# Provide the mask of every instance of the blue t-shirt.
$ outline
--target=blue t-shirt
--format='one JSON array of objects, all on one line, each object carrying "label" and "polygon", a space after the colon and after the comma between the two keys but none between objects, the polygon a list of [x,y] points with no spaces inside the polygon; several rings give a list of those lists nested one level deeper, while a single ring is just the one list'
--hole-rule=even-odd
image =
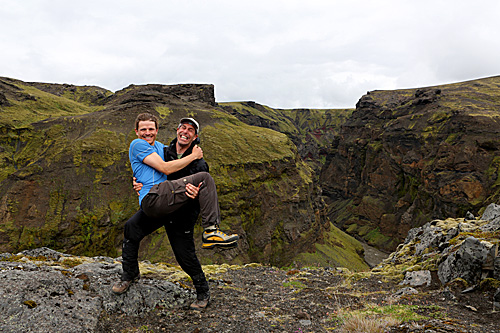
[{"label": "blue t-shirt", "polygon": [[139,204],[141,204],[143,198],[150,190],[153,186],[167,180],[167,175],[156,170],[143,162],[144,158],[155,152],[164,160],[164,146],[161,142],[155,141],[154,145],[150,145],[146,140],[140,139],[136,139],[131,142],[129,150],[129,158],[133,172],[134,177],[136,177],[138,182],[142,183],[143,187],[139,192]]}]

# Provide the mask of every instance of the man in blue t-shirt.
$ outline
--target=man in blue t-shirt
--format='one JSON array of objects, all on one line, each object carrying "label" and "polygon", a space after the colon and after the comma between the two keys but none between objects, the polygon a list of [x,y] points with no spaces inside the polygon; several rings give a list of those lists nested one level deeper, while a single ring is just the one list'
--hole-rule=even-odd
[{"label": "man in blue t-shirt", "polygon": [[[190,306],[195,309],[201,309],[207,306],[209,298],[208,285],[195,254],[192,233],[193,224],[188,226],[190,218],[186,216],[186,225],[172,225],[172,219],[165,217],[188,203],[192,199],[198,199],[202,213],[202,224],[205,229],[203,236],[203,248],[235,246],[239,237],[238,235],[227,235],[219,230],[220,215],[215,184],[211,176],[205,172],[188,175],[196,170],[208,170],[206,163],[198,163],[203,156],[202,149],[193,142],[198,136],[199,124],[193,118],[182,118],[178,128],[178,151],[182,153],[182,158],[165,160],[163,144],[155,140],[158,130],[158,119],[152,114],[140,114],[136,120],[136,133],[138,137],[130,143],[129,156],[135,178],[143,185],[139,192],[139,202],[142,209],[125,223],[122,257],[123,272],[121,281],[113,286],[113,293],[120,294],[126,292],[132,282],[136,281],[139,276],[137,257],[140,240],[158,228],[164,226],[177,259],[182,268],[192,277],[197,293],[197,301]],[[168,180],[167,174],[183,175],[182,179]]]}]

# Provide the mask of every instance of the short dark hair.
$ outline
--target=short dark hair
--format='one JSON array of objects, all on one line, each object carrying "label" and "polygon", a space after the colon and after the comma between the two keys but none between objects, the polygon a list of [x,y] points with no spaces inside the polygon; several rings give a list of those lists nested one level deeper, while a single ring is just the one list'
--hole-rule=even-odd
[{"label": "short dark hair", "polygon": [[159,123],[158,119],[155,115],[148,113],[141,113],[136,117],[135,124],[135,129],[138,130],[139,122],[142,121],[153,121],[155,124],[157,130],[159,127]]}]

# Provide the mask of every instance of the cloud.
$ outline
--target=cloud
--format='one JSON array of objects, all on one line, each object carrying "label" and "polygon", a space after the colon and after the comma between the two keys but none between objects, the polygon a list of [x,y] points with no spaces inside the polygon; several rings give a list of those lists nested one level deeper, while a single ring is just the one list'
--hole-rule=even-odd
[{"label": "cloud", "polygon": [[493,0],[475,2],[473,6],[466,2],[424,0],[419,2],[390,0],[368,1],[271,0],[239,1],[216,0],[158,1],[123,1],[0,0],[0,46],[0,75],[31,81],[96,85],[115,91],[132,84],[160,83],[165,84],[190,83],[214,83],[217,101],[253,100],[276,108],[336,108],[353,107],[359,98],[369,90],[393,89],[434,85],[500,74],[500,64],[497,60],[500,42],[495,35],[500,29],[500,24],[496,17],[500,4]]}]

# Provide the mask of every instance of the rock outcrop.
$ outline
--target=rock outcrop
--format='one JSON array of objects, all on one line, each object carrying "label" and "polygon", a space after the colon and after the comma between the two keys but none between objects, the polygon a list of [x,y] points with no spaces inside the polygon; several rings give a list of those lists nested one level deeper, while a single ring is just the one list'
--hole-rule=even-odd
[{"label": "rock outcrop", "polygon": [[[120,261],[107,257],[90,257],[73,256],[45,248],[39,248],[15,254],[4,253],[0,255],[0,331],[11,332],[48,332],[59,331],[64,328],[64,332],[92,332],[96,330],[101,316],[106,313],[121,314],[129,316],[138,316],[159,307],[166,308],[186,307],[195,297],[194,288],[185,284],[174,283],[174,281],[184,281],[187,276],[178,268],[161,265],[154,266],[140,263],[144,278],[130,288],[126,295],[114,295],[111,291],[112,284],[118,280],[121,267]],[[167,275],[170,281],[164,280]],[[164,276],[156,279],[155,276]]]},{"label": "rock outcrop", "polygon": [[458,283],[463,289],[498,288],[497,295],[500,285],[500,206],[491,203],[486,209],[481,217],[473,220],[461,218],[457,219],[434,220],[421,227],[411,229],[405,241],[386,259],[372,271],[401,275],[402,284],[428,287],[432,285],[445,286]]},{"label": "rock outcrop", "polygon": [[499,169],[498,158],[500,126],[499,76],[478,80],[434,87],[388,91],[372,91],[360,99],[355,110],[341,127],[338,140],[334,141],[320,176],[320,183],[328,205],[330,219],[347,231],[382,249],[393,250],[404,240],[409,230],[422,225],[433,219],[465,216],[467,211],[476,212],[487,204],[498,200]]}]

